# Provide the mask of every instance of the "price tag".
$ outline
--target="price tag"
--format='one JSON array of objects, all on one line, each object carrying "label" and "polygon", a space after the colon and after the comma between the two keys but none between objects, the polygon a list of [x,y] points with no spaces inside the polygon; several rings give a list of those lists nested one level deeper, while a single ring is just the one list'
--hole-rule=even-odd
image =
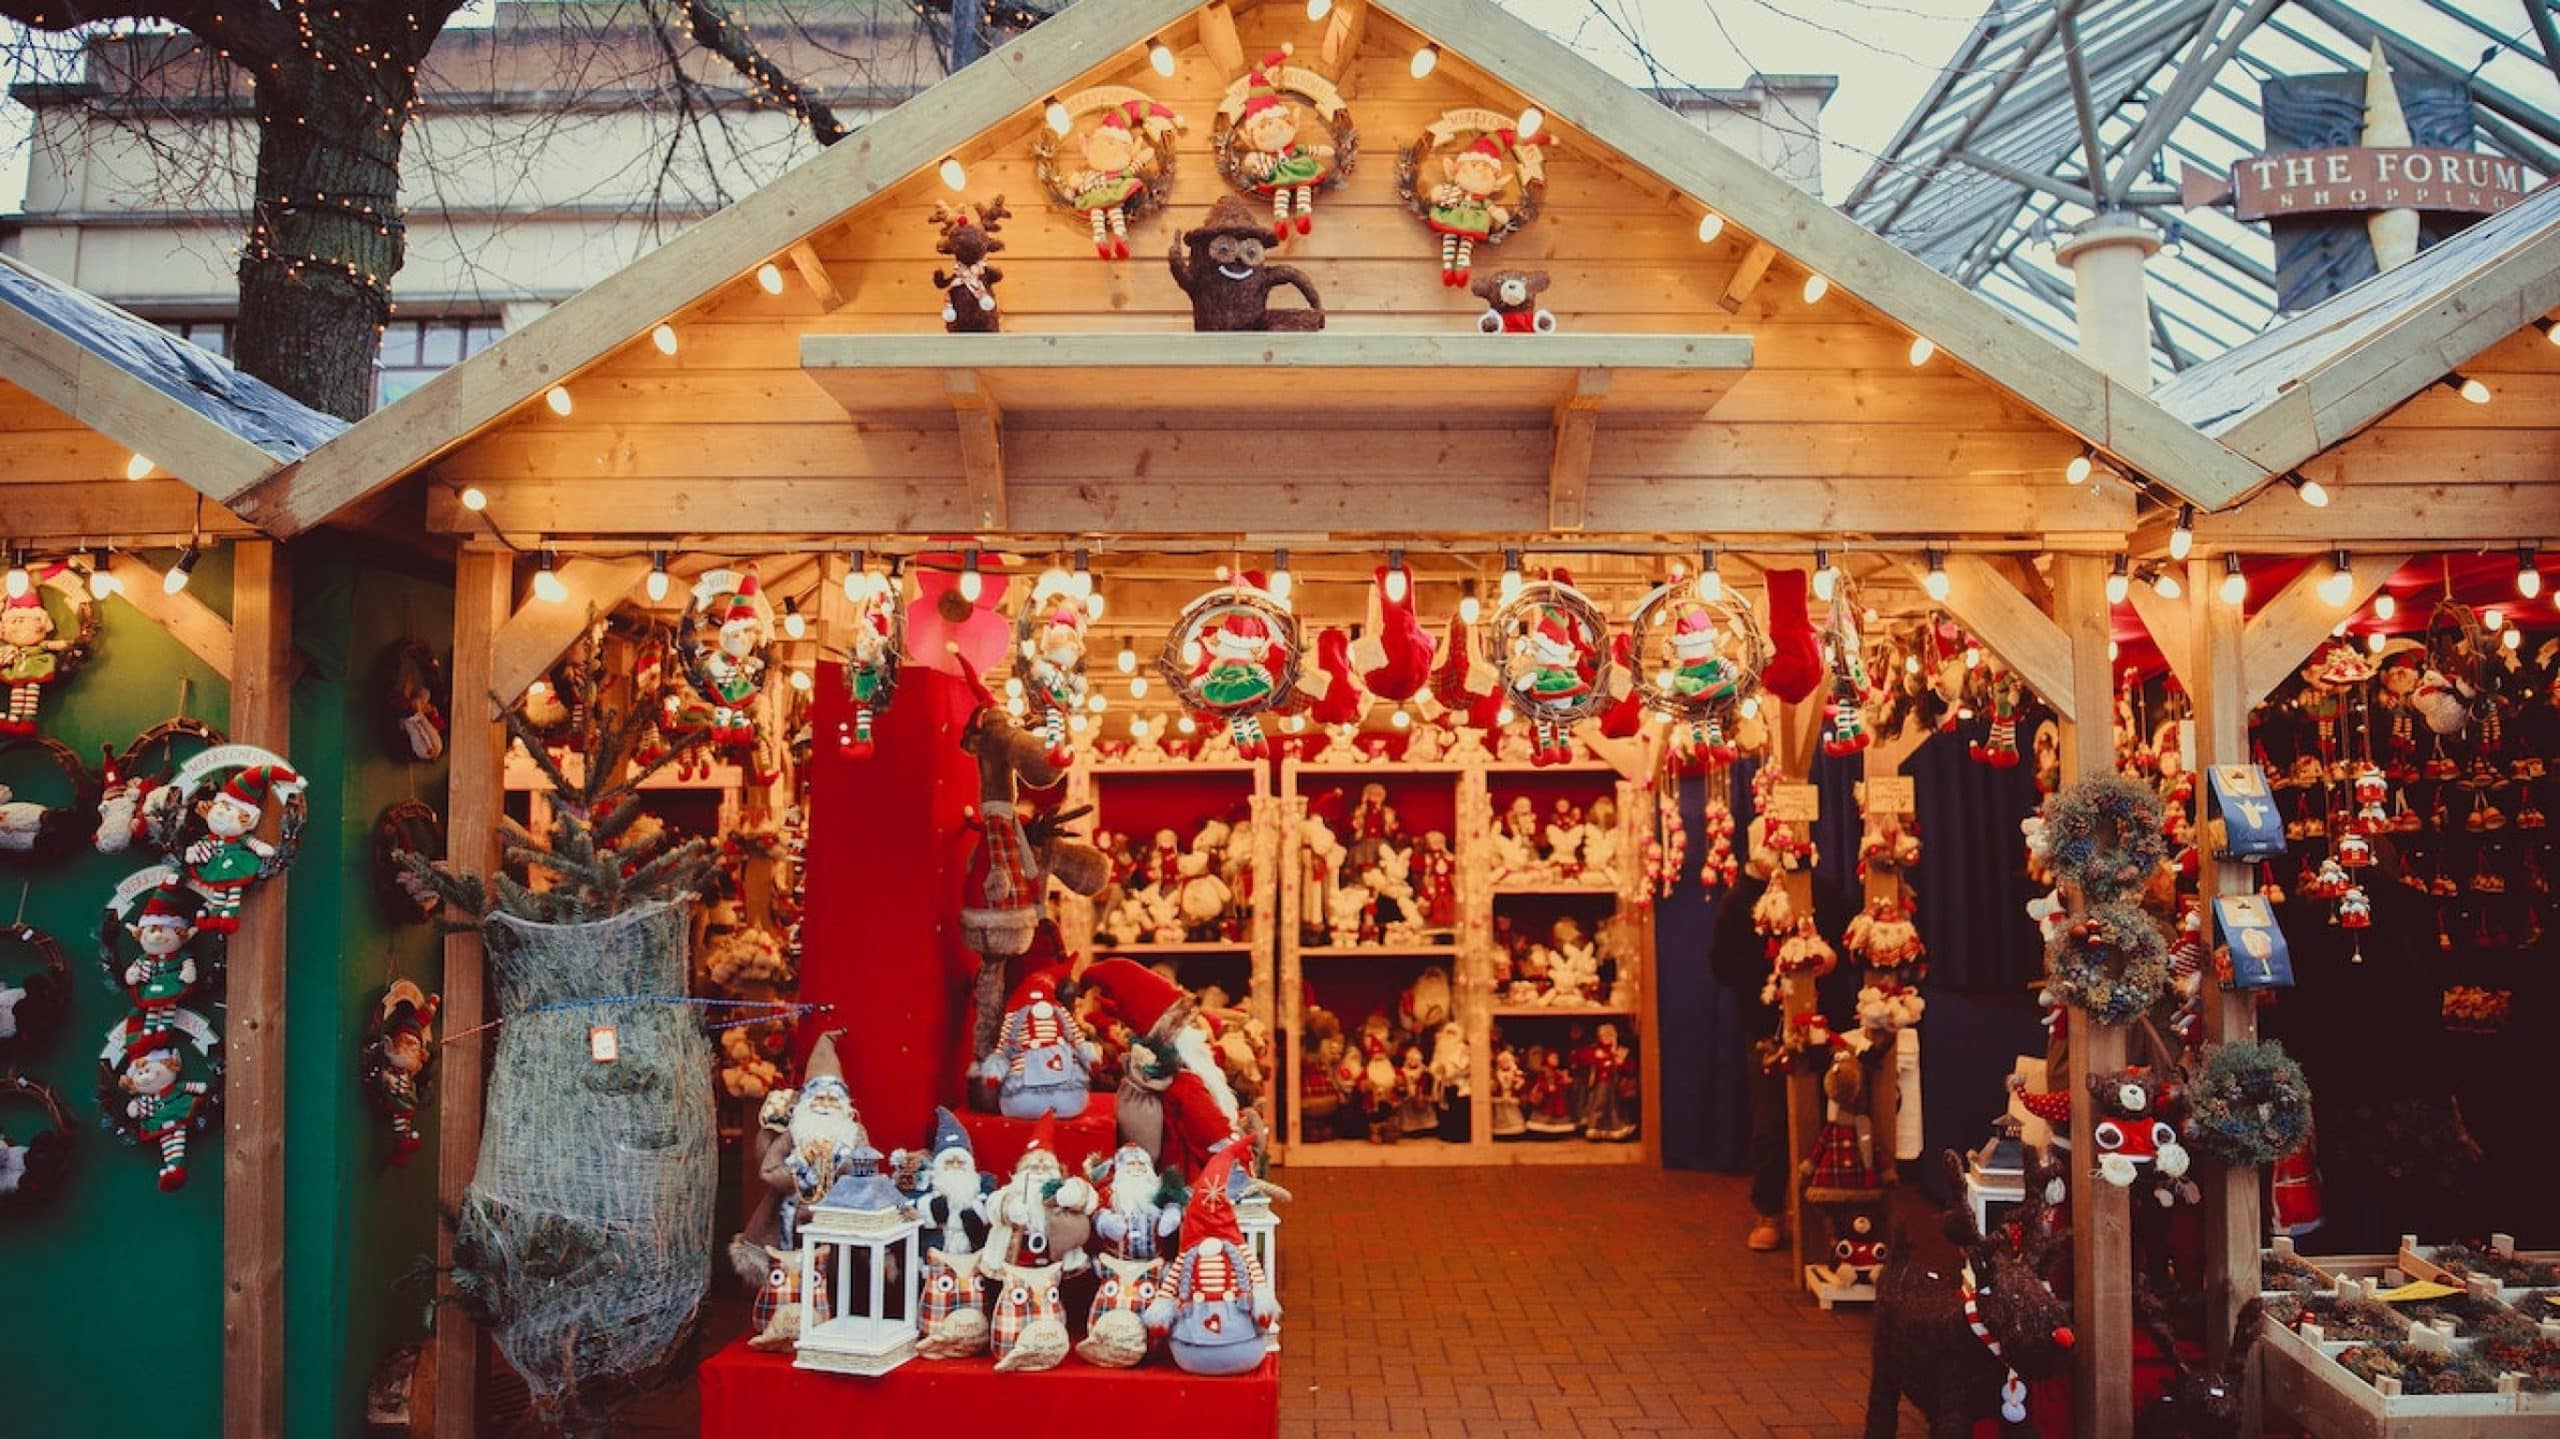
[{"label": "price tag", "polygon": [[2218,813],[2222,821],[2220,857],[2235,860],[2259,860],[2283,855],[2286,851],[2283,820],[2262,772],[2253,764],[2211,765],[2208,773]]},{"label": "price tag", "polygon": [[1882,776],[1865,780],[1865,800],[1868,813],[1875,814],[1911,815],[1916,812],[1916,782],[1908,776]]},{"label": "price tag", "polygon": [[1812,823],[1819,819],[1820,792],[1817,786],[1807,783],[1792,784],[1783,783],[1773,786],[1767,816],[1775,821],[1790,823]]},{"label": "price tag", "polygon": [[589,1039],[592,1060],[598,1063],[612,1063],[618,1061],[618,1034],[615,1026],[605,1025],[590,1026]]},{"label": "price tag", "polygon": [[2265,897],[2257,895],[2222,896],[2214,900],[2214,911],[2230,955],[2234,989],[2286,988],[2294,985],[2287,942]]}]

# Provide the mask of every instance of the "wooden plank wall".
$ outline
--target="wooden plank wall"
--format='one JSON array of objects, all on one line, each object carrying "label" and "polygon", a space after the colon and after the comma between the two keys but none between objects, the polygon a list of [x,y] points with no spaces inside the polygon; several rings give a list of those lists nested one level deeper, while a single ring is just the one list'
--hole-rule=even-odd
[{"label": "wooden plank wall", "polygon": [[[1940,357],[1921,370],[1908,366],[1909,336],[1837,291],[1816,307],[1801,300],[1802,271],[1786,260],[1732,313],[1717,303],[1750,240],[1735,230],[1701,245],[1696,204],[1643,177],[1610,170],[1591,145],[1564,131],[1552,148],[1545,212],[1508,243],[1478,251],[1478,268],[1545,267],[1555,278],[1544,300],[1573,331],[1744,333],[1756,341],[1756,365],[1701,423],[1599,427],[1589,480],[1592,529],[1761,531],[1858,527],[1882,512],[1945,532],[2120,531],[2130,519],[2124,491],[2067,486],[2060,470],[2080,445]],[[570,382],[576,409],[565,419],[535,405],[438,464],[441,480],[485,487],[506,530],[606,534],[767,530],[784,514],[814,533],[971,528],[957,434],[940,418],[854,423],[798,369],[802,333],[925,332],[939,327],[931,207],[951,193],[926,172],[810,240],[844,306],[831,312],[787,263],[784,293],[768,296],[747,275],[677,321],[679,353],[662,356],[645,337]],[[1443,428],[1427,413],[1396,423],[1396,439],[1314,450],[1285,390],[1235,395],[1238,415],[1271,414],[1268,442],[1239,449],[1236,432],[1166,418],[1153,395],[1116,392],[1097,374],[1083,421],[1008,421],[1003,437],[1012,529],[1296,529],[1536,532],[1546,529],[1551,429],[1538,425]],[[972,199],[1002,193],[1018,213],[1005,226],[999,291],[1008,331],[1186,331],[1189,305],[1166,274],[1163,253],[1224,189],[1207,148],[1217,97],[1228,77],[1195,48],[1161,81],[1133,51],[1125,80],[1166,98],[1187,120],[1170,210],[1133,227],[1131,261],[1096,260],[1085,221],[1046,207],[1029,158],[1037,111],[1025,110],[962,156]],[[1439,284],[1436,242],[1394,196],[1395,149],[1448,107],[1478,103],[1516,114],[1520,97],[1471,91],[1446,74],[1410,78],[1411,31],[1376,16],[1343,80],[1363,143],[1349,183],[1319,199],[1313,235],[1290,240],[1278,258],[1310,272],[1338,330],[1467,332],[1481,304]],[[1321,33],[1295,6],[1264,5],[1239,17],[1249,55],[1292,37],[1311,56]],[[472,523],[447,492],[430,512],[455,529]],[[1701,513],[1695,480],[1727,481]],[[1430,488],[1379,483],[1418,475],[1434,476]]]},{"label": "wooden plank wall", "polygon": [[[0,542],[136,542],[185,536],[196,519],[197,492],[163,472],[138,482],[125,477],[132,451],[17,385],[0,380]],[[205,534],[233,535],[254,533],[217,504],[203,507]]]}]

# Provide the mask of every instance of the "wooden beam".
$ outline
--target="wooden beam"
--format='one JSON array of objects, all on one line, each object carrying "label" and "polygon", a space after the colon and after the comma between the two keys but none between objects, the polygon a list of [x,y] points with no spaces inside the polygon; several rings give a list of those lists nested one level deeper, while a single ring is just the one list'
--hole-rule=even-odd
[{"label": "wooden beam", "polygon": [[1002,440],[1002,409],[974,370],[956,370],[945,373],[945,392],[954,411],[967,490],[967,509],[975,528],[999,530],[1006,528],[1008,511]]},{"label": "wooden beam", "polygon": [[[498,822],[503,803],[504,728],[490,703],[496,642],[512,601],[513,555],[502,549],[465,548],[457,557],[448,768],[450,787],[446,863],[458,872],[488,875],[499,868]],[[446,1043],[439,1059],[438,1192],[440,1212],[457,1215],[476,1167],[486,1075],[487,1035]],[[461,1303],[441,1304],[425,1367],[430,1377],[412,1388],[430,1404],[417,1429],[447,1439],[467,1439],[476,1433],[480,1335]],[[460,931],[445,938],[440,1020],[446,1036],[469,1033],[487,1021],[485,958],[478,934]],[[449,1277],[455,1255],[451,1224],[438,1224],[438,1273]],[[451,1298],[450,1277],[439,1281],[443,1297]]]},{"label": "wooden beam", "polygon": [[253,536],[259,532],[177,480],[164,478],[127,481],[120,474],[77,481],[37,482],[0,482],[0,524],[10,540],[32,546],[98,544],[146,545],[182,542],[193,533],[211,538]]},{"label": "wooden beam", "polygon": [[[2334,570],[2330,564],[2315,560],[2252,616],[2245,630],[2240,656],[2239,689],[2246,710],[2266,698],[2332,632],[2339,620],[2354,613],[2374,591],[2412,558],[2407,552],[2353,555],[2349,561],[2354,584],[2345,606],[2333,606],[2320,596],[2316,588]],[[2191,561],[2191,573],[2203,576],[2209,572],[2214,585],[2222,579],[2219,565],[2200,569]]]},{"label": "wooden beam", "polygon": [[[638,557],[625,559],[573,558],[561,564],[557,573],[568,592],[566,601],[557,604],[533,598],[507,621],[496,637],[488,684],[472,695],[492,691],[512,701],[541,677],[588,627],[590,616],[608,613],[648,574],[649,561]],[[457,704],[465,692],[456,688]]]},{"label": "wooden beam", "polygon": [[[283,1159],[286,1116],[286,876],[255,884],[243,905],[240,930],[228,941],[224,1088],[223,1221],[223,1432],[227,1439],[266,1439],[283,1431],[285,1359],[285,1194]],[[289,755],[292,606],[288,559],[277,544],[256,540],[234,548],[233,605],[237,658],[231,701],[231,734],[239,741]]]},{"label": "wooden beam", "polygon": [[1346,69],[1359,50],[1367,18],[1367,0],[1338,0],[1328,22],[1319,52],[1320,68],[1327,74],[1336,78],[1338,86],[1348,99],[1351,93]]},{"label": "wooden beam", "polygon": [[[2128,1191],[2101,1181],[2090,1144],[2084,1142],[2074,1150],[2066,1180],[2071,1208],[2074,1288],[2075,1435],[2090,1439],[2127,1439],[2131,1428],[2132,1259]],[[2054,558],[2055,618],[2067,637],[2069,683],[2078,720],[2065,726],[2063,758],[2065,781],[2114,772],[2113,687],[2104,587],[2108,562],[2092,554]],[[2127,1047],[2124,1028],[2092,1024],[2083,1010],[2069,1010],[2071,1110],[2075,1135],[2092,1135],[2098,1119],[2085,1076],[2125,1067]]]},{"label": "wooden beam", "polygon": [[164,590],[164,573],[129,554],[118,553],[109,560],[109,571],[121,584],[120,597],[160,626],[227,682],[235,678],[235,627],[190,593],[167,594]]},{"label": "wooden beam", "polygon": [[2161,653],[2171,673],[2193,695],[2194,684],[2191,678],[2190,614],[2193,607],[2192,597],[2203,592],[2192,588],[2182,589],[2179,600],[2169,600],[2159,595],[2150,584],[2137,581],[2128,586],[2128,600]]},{"label": "wooden beam", "polygon": [[814,247],[807,240],[790,246],[788,253],[794,266],[824,311],[833,312],[845,304],[846,298],[836,285]]},{"label": "wooden beam", "polygon": [[1549,474],[1549,529],[1561,531],[1582,530],[1587,520],[1587,495],[1596,430],[1597,412],[1612,388],[1611,372],[1597,369],[1580,371],[1556,411]]},{"label": "wooden beam", "polygon": [[1718,300],[1720,307],[1729,312],[1738,311],[1750,298],[1776,258],[1776,249],[1766,241],[1754,241],[1744,255]]},{"label": "wooden beam", "polygon": [[1221,73],[1232,76],[1242,72],[1247,61],[1233,12],[1225,0],[1213,0],[1199,12],[1199,33],[1203,48]]},{"label": "wooden beam", "polygon": [[[1946,554],[1941,561],[1949,582],[1945,609],[1987,646],[2067,723],[2079,713],[2070,645],[2064,629],[2033,605],[2001,571],[1980,555]],[[1925,563],[1903,555],[1898,563],[1916,585],[1925,580]],[[2105,610],[2102,585],[2097,595],[2098,617],[2103,622]],[[2097,712],[2112,715],[2111,692]]]}]

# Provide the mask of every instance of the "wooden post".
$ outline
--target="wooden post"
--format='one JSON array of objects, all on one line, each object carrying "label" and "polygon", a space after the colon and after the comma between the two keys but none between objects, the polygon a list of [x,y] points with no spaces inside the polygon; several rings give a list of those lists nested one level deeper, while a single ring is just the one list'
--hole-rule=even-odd
[{"label": "wooden post", "polygon": [[[449,767],[448,863],[459,873],[494,873],[499,863],[498,821],[502,812],[505,740],[499,714],[489,698],[497,636],[513,606],[513,555],[498,548],[466,548],[457,555]],[[490,1036],[484,1034],[446,1044],[439,1061],[438,1193],[442,1212],[457,1213],[476,1166]],[[418,1430],[452,1439],[466,1439],[476,1431],[479,1334],[457,1303],[444,1303],[437,1308],[430,1360],[433,1383],[415,1387],[430,1403]],[[483,947],[477,934],[447,936],[440,1017],[445,1035],[463,1034],[485,1023],[487,1010]],[[448,1275],[454,1260],[454,1234],[450,1225],[439,1225],[436,1263]],[[449,1276],[439,1282],[440,1297],[452,1297]]]},{"label": "wooden post", "polygon": [[[2197,777],[2195,831],[2201,843],[2214,812],[2208,773],[2210,765],[2247,763],[2250,693],[2242,668],[2244,627],[2241,607],[2210,598],[2216,580],[2206,560],[2189,561],[2190,673],[2185,681],[2194,705],[2194,743],[2187,757],[2189,772]],[[2228,1352],[2233,1319],[2260,1287],[2261,1197],[2259,1173],[2253,1168],[2230,1168],[2208,1160],[2203,1163],[2207,1339],[2215,1364]],[[2203,1016],[2207,1039],[2215,1043],[2256,1037],[2255,1007],[2248,992],[2219,990],[2208,971]],[[2253,888],[2248,864],[2215,861],[2207,854],[2200,867],[2198,902],[2204,906],[2207,941],[2213,932],[2211,906],[2215,895],[2248,894]],[[2246,1432],[2255,1433],[2258,1392],[2251,1388]]]},{"label": "wooden post", "polygon": [[[286,1077],[286,880],[280,876],[254,886],[244,904],[240,931],[229,940],[223,1185],[224,1325],[223,1431],[227,1439],[265,1439],[284,1430],[284,1144]],[[287,755],[290,737],[291,603],[289,570],[284,552],[271,541],[239,543],[234,560],[232,732],[237,740]]]},{"label": "wooden post", "polygon": [[[2123,1027],[2093,1025],[2082,1011],[2070,1010],[2072,1126],[2078,1140],[2067,1181],[2071,1208],[2074,1294],[2075,1434],[2082,1439],[2127,1439],[2131,1430],[2131,1250],[2128,1191],[2098,1181],[2086,1138],[2097,1123],[2086,1075],[2125,1067],[2128,1041]],[[2111,663],[2108,654],[2110,608],[2103,593],[2108,560],[2095,555],[2058,555],[2053,560],[2055,619],[2070,643],[2074,722],[2066,727],[2063,748],[2065,779],[2112,773],[2115,759]]]}]

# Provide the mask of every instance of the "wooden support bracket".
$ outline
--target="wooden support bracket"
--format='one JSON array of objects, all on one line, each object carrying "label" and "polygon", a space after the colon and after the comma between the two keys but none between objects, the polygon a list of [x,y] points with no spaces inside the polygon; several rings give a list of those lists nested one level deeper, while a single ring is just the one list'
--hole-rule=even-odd
[{"label": "wooden support bracket", "polygon": [[[545,673],[588,626],[590,615],[607,613],[646,576],[650,562],[637,557],[628,559],[570,559],[561,565],[558,574],[568,593],[565,603],[534,600],[508,619],[495,637],[489,688],[511,701]],[[457,687],[457,705],[471,702]]]},{"label": "wooden support bracket", "polygon": [[787,252],[795,268],[823,309],[829,313],[842,308],[847,298],[838,288],[812,244],[802,241],[791,246]]},{"label": "wooden support bracket", "polygon": [[[2356,554],[2349,561],[2354,586],[2344,606],[2333,606],[2319,595],[2316,588],[2332,571],[2332,565],[2316,560],[2248,620],[2241,645],[2239,681],[2244,713],[2266,698],[2330,634],[2340,619],[2352,613],[2412,557],[2407,552],[2382,554]],[[2192,569],[2197,586],[2207,577],[2203,568]],[[2200,595],[2202,590],[2191,585],[2189,595]]]},{"label": "wooden support bracket", "polygon": [[1002,410],[979,374],[971,370],[954,370],[945,375],[946,393],[954,410],[967,487],[969,513],[978,529],[1001,530],[1007,526],[1007,495],[1001,442]]},{"label": "wooden support bracket", "polygon": [[[2071,643],[2062,626],[2039,610],[1998,568],[1976,554],[1949,554],[1941,557],[1950,590],[1944,607],[2020,677],[2066,723],[2079,716],[2073,681]],[[1906,556],[1899,562],[1916,584],[1924,578],[1925,565]],[[2096,617],[2103,630],[2105,610],[2101,595]]]},{"label": "wooden support bracket", "polygon": [[2147,583],[2136,581],[2128,586],[2127,597],[2161,654],[2170,672],[2191,695],[2195,694],[2190,645],[2191,597],[2202,592],[2194,589],[2183,590],[2179,599],[2173,600],[2161,596]]},{"label": "wooden support bracket", "polygon": [[1556,409],[1550,475],[1550,528],[1561,531],[1582,530],[1587,521],[1589,475],[1596,435],[1597,412],[1607,399],[1613,384],[1611,371],[1595,369],[1580,371]]},{"label": "wooden support bracket", "polygon": [[1357,55],[1365,26],[1367,7],[1365,0],[1338,0],[1329,21],[1319,52],[1320,64],[1325,73],[1337,77],[1337,85],[1347,97],[1350,93],[1346,68],[1350,60]]},{"label": "wooden support bracket", "polygon": [[1738,311],[1749,299],[1770,268],[1777,255],[1775,247],[1764,241],[1754,241],[1743,257],[1717,303],[1727,312]]},{"label": "wooden support bracket", "polygon": [[156,623],[226,681],[234,679],[235,651],[233,626],[191,594],[182,591],[172,596],[163,590],[164,575],[130,554],[117,553],[109,560],[110,572],[121,585],[121,597]]},{"label": "wooden support bracket", "polygon": [[1245,64],[1245,55],[1233,12],[1225,0],[1214,0],[1199,12],[1198,23],[1202,45],[1221,74],[1232,75],[1242,72]]}]

